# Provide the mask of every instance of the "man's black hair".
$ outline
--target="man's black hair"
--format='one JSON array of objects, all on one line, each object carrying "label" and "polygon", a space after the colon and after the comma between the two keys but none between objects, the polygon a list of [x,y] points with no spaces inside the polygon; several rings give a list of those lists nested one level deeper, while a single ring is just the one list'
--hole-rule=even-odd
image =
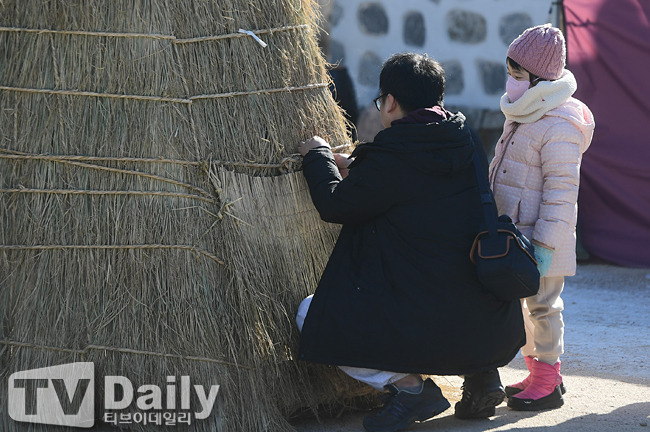
[{"label": "man's black hair", "polygon": [[390,93],[405,111],[409,112],[421,108],[428,108],[436,105],[443,106],[443,102],[445,83],[445,72],[441,65],[435,60],[425,55],[413,53],[402,53],[394,55],[385,62],[380,75],[380,94],[384,96]]}]

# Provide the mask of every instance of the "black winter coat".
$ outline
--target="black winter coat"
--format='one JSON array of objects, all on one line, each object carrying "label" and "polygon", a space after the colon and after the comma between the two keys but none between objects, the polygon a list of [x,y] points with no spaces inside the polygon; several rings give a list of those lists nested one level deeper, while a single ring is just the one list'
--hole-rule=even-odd
[{"label": "black winter coat", "polygon": [[323,147],[315,148],[304,157],[303,165],[313,202],[323,220],[344,225],[313,298],[301,335],[300,358],[318,363],[369,368],[396,372],[434,374],[465,374],[502,366],[511,361],[525,341],[520,301],[499,301],[480,284],[469,256],[470,247],[481,225],[482,212],[472,159],[474,148],[472,136],[461,113],[440,123],[395,125],[379,133],[373,143],[359,145],[353,154],[355,159],[345,180],[341,180],[330,149]]}]

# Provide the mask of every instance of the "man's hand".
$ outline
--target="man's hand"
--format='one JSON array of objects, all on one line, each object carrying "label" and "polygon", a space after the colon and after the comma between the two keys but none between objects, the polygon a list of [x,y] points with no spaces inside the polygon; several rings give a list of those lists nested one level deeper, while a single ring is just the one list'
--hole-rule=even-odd
[{"label": "man's hand", "polygon": [[330,148],[330,145],[322,138],[318,136],[315,136],[305,141],[300,143],[298,147],[298,151],[303,157],[312,149],[317,147],[324,146]]},{"label": "man's hand", "polygon": [[348,166],[352,163],[354,159],[349,159],[349,154],[340,153],[336,153],[333,155],[342,178],[345,179],[347,176],[349,171]]}]

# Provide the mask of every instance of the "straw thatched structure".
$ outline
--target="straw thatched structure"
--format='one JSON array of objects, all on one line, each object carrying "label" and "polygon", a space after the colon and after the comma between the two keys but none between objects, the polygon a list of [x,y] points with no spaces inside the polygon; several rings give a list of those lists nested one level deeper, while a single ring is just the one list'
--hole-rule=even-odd
[{"label": "straw thatched structure", "polygon": [[[314,289],[337,234],[337,227],[322,223],[312,205],[295,151],[298,142],[317,133],[336,145],[348,144],[344,120],[330,95],[324,65],[315,40],[315,7],[310,0],[92,0],[0,0],[0,376],[0,431],[48,429],[14,422],[6,415],[7,378],[12,372],[78,361],[95,361],[97,399],[101,402],[103,375],[124,375],[136,383],[164,386],[166,375],[190,375],[194,383],[221,385],[212,417],[192,424],[192,430],[239,431],[291,431],[285,418],[298,409],[333,403],[342,397],[358,395],[362,388],[333,368],[307,365],[294,359],[298,336],[293,319],[300,300]],[[250,30],[268,46],[239,31]]]}]

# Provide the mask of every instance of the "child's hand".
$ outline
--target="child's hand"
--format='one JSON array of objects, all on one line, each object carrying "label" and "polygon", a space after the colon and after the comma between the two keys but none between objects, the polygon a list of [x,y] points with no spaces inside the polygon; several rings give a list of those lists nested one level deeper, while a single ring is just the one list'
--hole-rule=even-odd
[{"label": "child's hand", "polygon": [[551,264],[553,254],[553,250],[541,245],[537,242],[534,242],[535,252],[535,258],[538,264],[538,268],[540,275],[540,277],[544,277],[548,270]]},{"label": "child's hand", "polygon": [[349,171],[348,166],[352,163],[354,159],[349,159],[349,154],[340,153],[336,153],[333,155],[342,178],[345,179],[347,176]]},{"label": "child's hand", "polygon": [[300,143],[298,147],[298,151],[303,157],[312,149],[317,147],[324,146],[329,148],[330,146],[324,139],[318,136],[313,137]]}]

